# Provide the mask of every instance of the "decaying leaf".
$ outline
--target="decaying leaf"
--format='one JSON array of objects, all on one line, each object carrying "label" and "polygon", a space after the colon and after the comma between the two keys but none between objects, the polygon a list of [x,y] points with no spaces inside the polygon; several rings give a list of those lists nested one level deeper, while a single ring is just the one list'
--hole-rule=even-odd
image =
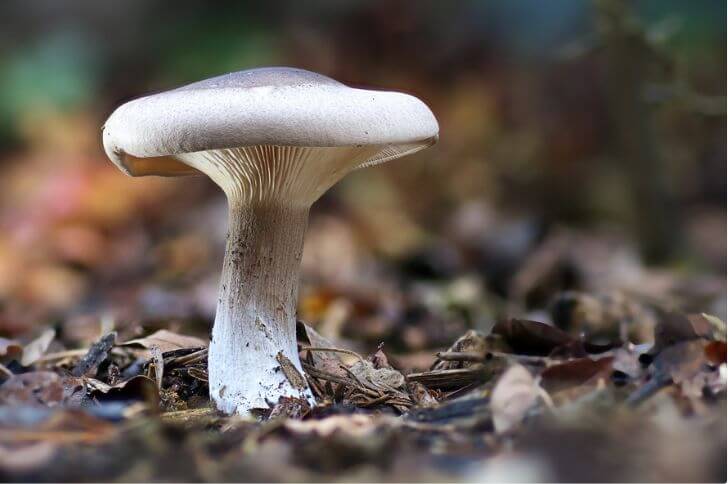
[{"label": "decaying leaf", "polygon": [[719,318],[715,316],[704,313],[699,314],[692,314],[687,316],[696,334],[704,338],[719,341],[726,342],[726,323]]},{"label": "decaying leaf", "polygon": [[0,404],[7,405],[39,405],[52,407],[64,404],[71,401],[77,402],[77,397],[83,394],[83,385],[80,379],[72,377],[63,377],[53,372],[44,371],[40,372],[30,372],[12,376],[0,388]]},{"label": "decaying leaf", "polygon": [[493,329],[493,333],[502,336],[506,343],[517,353],[528,355],[534,355],[547,356],[557,349],[576,346],[578,351],[579,342],[569,334],[555,327],[539,322],[512,318],[505,321],[498,322]]},{"label": "decaying leaf", "polygon": [[596,359],[592,359],[587,357],[572,360],[550,366],[541,373],[542,385],[547,392],[555,392],[573,386],[582,384],[594,378],[608,378],[612,371],[612,364],[615,358],[610,356]]},{"label": "decaying leaf", "polygon": [[21,361],[22,365],[27,367],[34,363],[44,354],[55,337],[55,329],[48,329],[42,333],[39,337],[27,344],[24,349]]},{"label": "decaying leaf", "polygon": [[662,312],[659,316],[658,322],[655,328],[655,339],[654,352],[658,352],[662,349],[680,342],[692,340],[699,338],[700,336],[687,316],[682,313],[673,311],[674,312]]},{"label": "decaying leaf", "polygon": [[271,419],[280,418],[300,419],[310,410],[310,406],[305,399],[293,397],[280,397],[280,398],[277,404],[273,406],[267,418]]},{"label": "decaying leaf", "polygon": [[282,372],[293,388],[300,390],[306,388],[306,381],[295,366],[281,351],[276,356],[276,360],[279,364]]},{"label": "decaying leaf", "polygon": [[[482,360],[489,348],[488,338],[484,333],[473,330],[469,330],[462,336],[455,341],[448,349],[446,353],[470,354],[480,358]],[[464,360],[455,361],[440,358],[438,354],[438,357],[430,370],[441,370],[468,367],[471,362]]]},{"label": "decaying leaf", "polygon": [[[345,378],[346,374],[341,368],[342,364],[350,365],[357,361],[357,357],[347,354],[334,351],[319,351],[303,350],[304,359],[308,359],[310,364],[314,365],[318,369],[327,373],[340,376]],[[299,341],[303,340],[308,348],[330,348],[339,349],[331,342],[322,336],[314,329],[302,321],[297,321],[297,333],[299,337]]]},{"label": "decaying leaf", "polygon": [[15,360],[20,360],[23,354],[23,348],[21,344],[17,341],[4,338],[0,337],[0,364],[5,364]]},{"label": "decaying leaf", "polygon": [[95,376],[99,366],[107,359],[108,355],[116,340],[116,332],[111,332],[101,338],[90,347],[88,351],[74,367],[71,373],[75,376]]},{"label": "decaying leaf", "polygon": [[143,375],[139,375],[130,379],[118,383],[113,386],[92,378],[84,378],[89,394],[94,398],[103,402],[113,401],[132,402],[130,401],[144,402],[150,410],[157,411],[159,406],[159,391],[155,381]]},{"label": "decaying leaf", "polygon": [[156,347],[163,353],[175,350],[193,348],[202,348],[208,346],[208,342],[196,337],[179,334],[163,329],[155,332],[143,338],[134,339],[121,344],[119,346],[138,347],[148,351],[142,353],[144,356],[149,357],[151,348]]},{"label": "decaying leaf", "polygon": [[382,391],[388,391],[400,389],[405,384],[405,377],[398,371],[391,368],[375,368],[371,362],[362,360],[351,366],[349,370],[359,381],[366,382],[367,385]]},{"label": "decaying leaf", "polygon": [[490,403],[493,421],[496,432],[503,433],[513,428],[523,420],[531,408],[538,402],[540,393],[538,385],[528,370],[521,365],[513,365],[501,376],[493,390]]}]

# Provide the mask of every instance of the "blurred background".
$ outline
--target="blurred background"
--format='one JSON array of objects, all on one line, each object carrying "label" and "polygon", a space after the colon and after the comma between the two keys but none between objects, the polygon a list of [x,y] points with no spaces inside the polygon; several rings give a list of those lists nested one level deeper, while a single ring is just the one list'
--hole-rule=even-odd
[{"label": "blurred background", "polygon": [[401,1],[334,1],[219,2],[128,0],[121,2],[6,0],[0,6],[0,336],[19,337],[53,326],[67,346],[84,345],[98,337],[100,327],[117,327],[125,338],[160,326],[205,335],[213,317],[226,228],[224,195],[207,178],[126,178],[103,156],[100,126],[115,107],[132,98],[230,71],[270,65],[288,65],[319,72],[348,84],[406,91],[426,101],[442,125],[439,144],[417,155],[350,175],[314,205],[306,243],[299,315],[326,335],[374,345],[385,340],[392,351],[405,353],[445,346],[469,327],[484,328],[503,315],[528,316],[563,326],[575,320],[563,314],[583,303],[582,290],[619,306],[625,293],[655,304],[725,316],[726,230],[726,3],[721,0],[584,0]]}]

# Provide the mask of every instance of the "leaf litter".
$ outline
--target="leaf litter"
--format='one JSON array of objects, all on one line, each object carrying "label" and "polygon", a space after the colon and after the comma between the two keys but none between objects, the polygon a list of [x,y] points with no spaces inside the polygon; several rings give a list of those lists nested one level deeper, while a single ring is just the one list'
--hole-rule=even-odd
[{"label": "leaf litter", "polygon": [[[310,325],[299,321],[297,331],[304,376],[315,396],[317,405],[286,397],[257,412],[257,419],[223,416],[211,408],[207,395],[206,342],[199,338],[163,330],[120,343],[112,331],[82,351],[68,350],[48,354],[48,332],[25,347],[7,339],[0,348],[9,372],[0,387],[0,475],[15,480],[96,478],[126,480],[237,480],[327,480],[333,475],[366,480],[424,479],[428,480],[469,479],[492,472],[482,462],[528,462],[535,457],[542,476],[587,476],[607,465],[587,449],[604,445],[625,462],[620,471],[604,475],[629,477],[637,468],[637,458],[620,448],[627,438],[666,477],[675,465],[658,459],[659,439],[651,447],[644,440],[678,435],[668,429],[686,427],[702,440],[690,446],[691,455],[706,467],[717,458],[712,439],[693,428],[725,428],[725,323],[713,316],[662,312],[654,329],[654,344],[635,344],[628,339],[608,344],[590,342],[584,333],[572,333],[535,320],[508,319],[497,322],[490,331],[468,330],[443,351],[433,353],[430,368],[422,371],[393,366],[383,344],[368,356],[323,337]],[[593,467],[563,469],[564,453],[580,456]],[[696,475],[713,475],[709,468],[695,468]],[[78,470],[81,463],[92,461],[92,469]]]}]

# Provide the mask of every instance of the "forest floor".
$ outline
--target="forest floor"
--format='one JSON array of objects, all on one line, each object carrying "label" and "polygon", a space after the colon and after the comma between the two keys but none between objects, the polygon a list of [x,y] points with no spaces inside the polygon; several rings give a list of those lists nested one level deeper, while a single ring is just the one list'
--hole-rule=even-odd
[{"label": "forest floor", "polygon": [[0,338],[1,384],[0,393],[0,475],[3,481],[455,481],[726,481],[726,325],[715,316],[667,311],[629,299],[563,292],[558,321],[571,321],[571,328],[524,319],[502,319],[485,330],[467,330],[444,351],[390,354],[385,344],[367,356],[328,339],[303,322],[298,323],[298,338],[306,376],[317,400],[315,408],[293,398],[273,403],[253,420],[219,415],[207,400],[206,340],[163,329],[125,342],[114,331],[104,335],[88,348],[47,351],[56,333],[51,328],[27,344]]}]

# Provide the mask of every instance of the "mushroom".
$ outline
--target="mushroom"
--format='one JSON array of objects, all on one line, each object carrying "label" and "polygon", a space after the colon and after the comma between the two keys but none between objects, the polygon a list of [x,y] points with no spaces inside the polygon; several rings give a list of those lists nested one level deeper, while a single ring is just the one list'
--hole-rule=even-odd
[{"label": "mushroom", "polygon": [[438,141],[438,123],[429,108],[417,98],[403,93],[351,88],[325,76],[299,69],[281,67],[254,69],[230,73],[127,102],[114,111],[103,127],[103,145],[108,156],[125,174],[172,176],[205,173],[226,193],[229,209],[229,227],[217,308],[208,357],[210,396],[220,411],[246,415],[254,408],[266,408],[283,396],[301,398],[314,403],[298,357],[295,331],[299,268],[310,206],[328,189],[350,171],[414,153]]}]

